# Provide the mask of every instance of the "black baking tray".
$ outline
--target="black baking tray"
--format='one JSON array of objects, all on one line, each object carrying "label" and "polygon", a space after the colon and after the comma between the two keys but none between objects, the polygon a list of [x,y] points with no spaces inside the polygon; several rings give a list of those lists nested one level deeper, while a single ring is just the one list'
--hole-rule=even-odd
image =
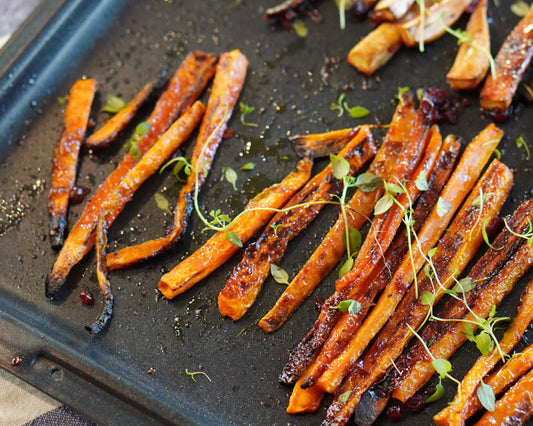
[{"label": "black baking tray", "polygon": [[[66,95],[73,82],[84,75],[98,79],[101,89],[92,115],[100,125],[106,116],[98,111],[107,92],[129,99],[147,82],[165,71],[173,72],[187,53],[196,49],[218,53],[239,47],[251,62],[241,100],[257,109],[246,119],[259,124],[257,128],[242,126],[236,113],[229,122],[234,134],[222,144],[199,202],[207,210],[219,208],[232,215],[258,190],[281,179],[295,167],[296,159],[287,136],[343,128],[362,123],[329,108],[344,91],[349,105],[363,105],[372,112],[363,122],[387,123],[394,110],[398,87],[446,87],[445,74],[452,64],[457,45],[450,36],[426,46],[426,53],[404,49],[371,79],[361,76],[344,61],[348,51],[372,27],[368,21],[348,17],[346,30],[340,30],[334,1],[318,2],[321,23],[303,17],[309,32],[306,38],[264,20],[263,13],[274,2],[201,0],[120,0],[44,1],[0,53],[0,271],[0,366],[102,424],[318,424],[327,404],[314,414],[290,416],[284,412],[291,390],[276,381],[290,351],[306,333],[316,317],[315,297],[327,297],[332,291],[336,270],[281,330],[267,336],[255,325],[284,289],[269,278],[255,305],[240,322],[220,318],[215,299],[239,255],[192,289],[171,302],[160,298],[155,290],[160,275],[208,239],[199,220],[193,218],[184,241],[174,250],[142,265],[110,274],[115,296],[115,315],[107,332],[90,337],[83,327],[94,320],[102,308],[92,254],[74,268],[60,299],[52,303],[44,297],[44,282],[56,256],[47,239],[47,197],[53,151],[61,131],[63,108],[56,99]],[[172,218],[157,207],[152,195],[159,191],[173,202],[180,187],[167,173],[149,179],[109,231],[112,248],[161,235]],[[533,129],[530,105],[519,103],[511,119],[500,126],[507,132],[501,146],[502,160],[515,171],[515,187],[502,213],[508,213],[532,194],[531,161],[515,142],[521,134],[527,139]],[[307,231],[293,241],[281,265],[293,277],[335,219],[336,208],[327,208]],[[83,151],[77,184],[95,189],[123,156],[122,144],[130,136],[126,131],[116,147],[100,155]],[[472,103],[453,125],[442,125],[443,132],[460,134],[466,142],[491,122],[480,113],[477,93],[461,95]],[[494,53],[517,20],[506,5],[491,6],[493,21],[491,27]],[[252,172],[239,172],[236,192],[221,178],[224,165],[238,169],[251,160],[258,165]],[[467,345],[453,359],[456,375],[462,375],[478,354]],[[405,424],[430,424],[430,417],[445,405],[445,399],[406,419]],[[502,312],[513,314],[525,277],[502,305]],[[77,294],[88,289],[97,299],[94,307],[82,305]],[[70,209],[68,223],[73,224],[83,208],[81,204]],[[192,380],[185,371],[204,371],[212,381],[201,375]],[[22,357],[21,365],[11,366],[12,358]],[[447,401],[453,396],[453,387],[448,385]],[[317,161],[316,171],[326,162]]]}]

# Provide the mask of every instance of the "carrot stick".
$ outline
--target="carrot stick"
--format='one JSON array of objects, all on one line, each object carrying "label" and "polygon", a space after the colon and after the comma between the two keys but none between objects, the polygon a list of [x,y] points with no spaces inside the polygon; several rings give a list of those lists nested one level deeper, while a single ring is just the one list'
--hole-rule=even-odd
[{"label": "carrot stick", "polygon": [[181,262],[169,272],[163,275],[159,283],[158,288],[167,299],[171,299],[187,290],[224,263],[239,250],[238,246],[228,241],[226,237],[229,232],[236,232],[243,244],[247,242],[274,214],[274,209],[279,209],[307,182],[311,175],[312,165],[311,156],[299,161],[298,171],[290,174],[280,183],[267,188],[247,203],[244,213],[234,220],[226,231],[216,232],[203,246]]},{"label": "carrot stick", "polygon": [[[519,353],[515,355],[493,373],[484,379],[485,384],[491,387],[495,395],[498,395],[523,375],[533,368],[533,345],[530,345]],[[468,399],[465,418],[469,418],[482,408],[481,403],[477,397]]]},{"label": "carrot stick", "polygon": [[48,209],[50,220],[50,228],[49,232],[50,242],[53,248],[62,248],[67,222],[67,213],[70,194],[75,184],[76,175],[79,153],[87,128],[91,107],[98,84],[94,79],[76,80],[70,91],[65,111],[63,132],[55,149],[52,171],[52,175],[48,200]]},{"label": "carrot stick", "polygon": [[147,101],[154,91],[156,87],[155,82],[150,82],[144,86],[141,90],[126,106],[107,121],[101,128],[97,130],[87,139],[86,144],[87,148],[100,148],[107,147],[116,137],[131,121],[142,105]]},{"label": "carrot stick", "polygon": [[[309,204],[280,212],[274,216],[269,226],[261,235],[258,240],[246,249],[240,264],[235,267],[224,288],[219,294],[218,299],[219,309],[222,315],[231,317],[235,321],[242,317],[255,300],[260,289],[270,270],[270,265],[278,263],[283,255],[290,240],[296,236],[316,217],[327,201],[331,199],[342,190],[342,181],[334,177],[332,167],[330,163],[325,169],[316,176],[296,195],[289,202],[287,207],[291,207],[305,203]],[[357,133],[346,147],[338,155],[348,160],[351,166],[350,173],[355,173],[377,152],[373,139],[369,137],[368,129],[364,128]]]},{"label": "carrot stick", "polygon": [[483,109],[490,112],[495,111],[507,114],[509,108],[511,104],[513,97],[525,71],[528,67],[533,55],[533,33],[530,28],[533,17],[533,7],[529,11],[506,38],[495,59],[495,77],[489,74],[482,90],[480,102]]},{"label": "carrot stick", "polygon": [[498,425],[503,426],[507,425],[512,426],[524,424],[533,414],[533,370],[531,370],[523,377],[508,391],[504,395],[497,403],[494,411],[485,413],[481,419],[475,424],[479,426]]},{"label": "carrot stick", "polygon": [[[512,174],[502,163],[494,162],[471,193],[449,228],[442,238],[432,259],[436,273],[441,283],[448,286],[454,282],[453,277],[461,273],[474,256],[483,241],[482,229],[484,221],[496,217],[512,188]],[[413,286],[398,307],[394,315],[389,321],[363,359],[357,363],[358,368],[352,370],[347,379],[336,392],[337,396],[328,410],[327,419],[332,422],[350,417],[364,392],[387,370],[401,353],[411,337],[410,327],[417,328],[426,316],[428,308],[421,303],[418,295],[425,291],[433,292],[434,282],[422,272],[419,274],[418,291]],[[480,193],[489,193],[493,194],[487,202],[480,205],[476,204]],[[361,328],[361,333],[365,329],[365,325],[379,317],[373,317],[373,310]],[[382,295],[382,299],[390,294],[386,289]],[[375,308],[379,308],[381,299]],[[431,227],[429,220],[425,223]],[[318,383],[326,377],[325,374]],[[341,399],[338,395],[345,395]]]},{"label": "carrot stick", "polygon": [[209,171],[218,147],[221,142],[232,112],[240,94],[245,80],[248,62],[245,56],[238,50],[234,50],[221,55],[217,65],[215,76],[205,115],[198,136],[191,159],[191,172],[180,192],[174,212],[174,222],[171,230],[163,237],[148,241],[134,246],[123,248],[108,254],[107,259],[107,267],[111,270],[127,267],[156,255],[169,249],[179,242],[187,226],[194,203],[194,194],[200,190]]},{"label": "carrot stick", "polygon": [[350,128],[319,134],[297,135],[290,138],[292,146],[296,153],[303,158],[308,152],[312,153],[314,158],[329,156],[332,153],[338,153],[352,139],[354,132],[358,131],[358,128]]},{"label": "carrot stick", "polygon": [[[472,405],[471,400],[476,399],[475,394],[482,378],[491,371],[496,364],[501,360],[501,353],[495,348],[487,355],[483,355],[478,358],[475,363],[470,369],[461,382],[461,392],[455,396],[454,400],[448,407],[437,414],[434,418],[437,425],[455,425],[464,424],[470,406]],[[530,280],[523,292],[521,298],[517,313],[515,317],[499,343],[502,353],[507,354],[512,350],[521,339],[523,335],[533,318],[533,280]]]},{"label": "carrot stick", "polygon": [[[148,120],[150,128],[137,144],[138,151],[143,155],[168,128],[183,109],[191,105],[203,90],[213,74],[217,57],[212,55],[194,51],[187,56],[171,80],[165,91],[157,102],[153,111]],[[90,250],[94,244],[94,231],[99,212],[102,205],[120,181],[137,162],[133,155],[127,153],[119,165],[100,186],[85,207],[81,217],[70,232],[61,251],[60,251],[46,282],[46,295],[51,298],[55,297],[68,275],[73,266],[79,262]]]},{"label": "carrot stick", "polygon": [[[474,314],[482,318],[487,318],[493,306],[498,306],[501,301],[512,289],[514,285],[525,273],[533,263],[533,250],[527,243],[523,243],[516,254],[504,267],[501,271],[488,282],[478,283],[479,291],[474,291],[474,297],[469,297],[472,290],[465,294],[466,302],[470,305],[470,311],[462,319],[470,322],[475,320]],[[425,353],[422,359],[415,360],[413,368],[403,376],[393,393],[393,397],[405,401],[415,394],[433,375],[434,369],[430,360],[426,359]],[[465,342],[467,338],[464,332],[464,326],[462,322],[453,321],[446,324],[445,331],[440,333],[431,344],[429,349],[435,358],[447,359]],[[460,317],[441,314],[454,311],[445,305],[439,313],[437,318],[448,319],[456,319]],[[476,326],[471,324],[475,332]],[[450,305],[454,304],[451,298]],[[421,338],[425,338],[424,333]]]},{"label": "carrot stick", "polygon": [[117,216],[116,212],[121,210],[123,205],[132,199],[135,192],[145,180],[158,170],[161,166],[176,150],[180,145],[184,143],[198,124],[205,111],[205,106],[198,100],[182,115],[146,153],[139,161],[124,177],[111,194],[102,207],[97,223],[96,236],[96,247],[97,275],[100,287],[105,300],[104,311],[94,324],[85,328],[91,333],[98,333],[105,328],[111,317],[113,300],[105,263],[105,255],[107,239],[107,231]]}]

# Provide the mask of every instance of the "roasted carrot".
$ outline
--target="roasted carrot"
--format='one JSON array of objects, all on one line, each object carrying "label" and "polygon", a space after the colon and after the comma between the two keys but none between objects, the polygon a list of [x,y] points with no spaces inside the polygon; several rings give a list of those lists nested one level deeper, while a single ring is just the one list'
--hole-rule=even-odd
[{"label": "roasted carrot", "polygon": [[332,153],[335,154],[342,150],[352,137],[357,128],[350,128],[319,134],[297,135],[290,138],[292,146],[296,153],[303,158],[308,152],[312,153],[314,158],[318,158],[328,156]]},{"label": "roasted carrot", "polygon": [[[533,368],[533,345],[529,345],[523,350],[520,353],[516,354],[498,369],[494,372],[484,379],[484,383],[492,388],[495,395],[499,395],[513,383]],[[465,418],[469,418],[482,408],[481,403],[477,397],[468,399],[466,409]]]},{"label": "roasted carrot", "polygon": [[86,131],[92,104],[98,85],[95,79],[76,80],[69,93],[68,102],[65,110],[63,130],[59,141],[55,149],[52,171],[52,175],[48,200],[48,209],[50,221],[50,228],[49,232],[51,247],[60,248],[63,244],[67,223],[67,213],[70,194],[75,184],[79,153]]},{"label": "roasted carrot", "polygon": [[172,228],[163,237],[148,241],[134,246],[123,248],[108,254],[107,259],[107,267],[112,270],[126,267],[152,257],[174,246],[180,239],[187,226],[193,208],[195,193],[200,190],[210,169],[218,147],[221,142],[232,112],[243,87],[248,63],[246,58],[238,49],[222,54],[218,62],[211,92],[206,111],[193,152],[191,162],[191,172],[185,184],[181,189],[174,212],[174,220]]},{"label": "roasted carrot", "polygon": [[511,389],[507,391],[501,399],[497,401],[494,411],[490,412],[486,412],[480,420],[475,425],[480,426],[496,425],[505,426],[514,426],[524,424],[533,414],[533,370],[530,370],[527,374],[518,381]]},{"label": "roasted carrot", "polygon": [[487,111],[492,113],[505,115],[509,113],[509,109],[513,98],[524,72],[528,67],[533,55],[533,31],[531,31],[531,21],[533,18],[533,8],[530,8],[528,12],[506,38],[495,59],[495,76],[489,75],[486,80],[481,93],[480,103],[482,108]]},{"label": "roasted carrot", "polygon": [[[229,316],[235,321],[242,317],[255,300],[260,289],[270,270],[270,265],[278,263],[283,255],[290,240],[296,236],[316,217],[327,201],[329,201],[342,190],[342,181],[334,177],[332,165],[330,163],[297,194],[291,199],[286,207],[293,207],[278,213],[272,220],[269,227],[262,233],[258,240],[246,249],[241,262],[235,268],[218,297],[219,310],[223,316]],[[350,162],[350,173],[356,173],[376,152],[376,147],[373,140],[366,131],[360,130],[338,155]],[[304,203],[310,203],[303,206],[295,207]]]},{"label": "roasted carrot", "polygon": [[[474,394],[483,378],[488,374],[501,359],[500,351],[495,348],[487,355],[483,355],[478,358],[475,363],[470,369],[461,382],[461,392],[455,396],[454,401],[448,407],[437,414],[434,418],[437,425],[456,425],[463,424],[468,417],[468,413],[469,407],[473,405],[471,400],[476,398]],[[533,319],[533,280],[530,280],[523,292],[521,298],[517,313],[512,322],[499,343],[500,349],[503,354],[508,354],[516,345],[521,340],[522,336]]]},{"label": "roasted carrot", "polygon": [[452,89],[457,90],[474,90],[484,78],[489,68],[490,41],[489,26],[487,18],[487,0],[480,0],[471,15],[465,30],[472,38],[472,42],[465,43],[461,43],[453,64],[446,77]]},{"label": "roasted carrot", "polygon": [[395,23],[384,22],[368,34],[351,49],[348,55],[347,61],[360,72],[366,75],[371,75],[380,67],[390,60],[400,48],[403,44],[399,26]]},{"label": "roasted carrot", "polygon": [[[214,73],[217,56],[198,52],[192,52],[185,59],[169,83],[166,89],[158,101],[148,120],[150,128],[146,134],[142,136],[137,145],[140,154],[144,154],[168,128],[183,109],[191,105],[203,90]],[[61,251],[60,251],[46,282],[46,296],[54,298],[65,281],[72,267],[82,259],[94,245],[94,231],[100,208],[116,186],[127,173],[138,162],[132,154],[127,153],[119,165],[100,186],[84,208],[81,217],[70,232]]]},{"label": "roasted carrot", "polygon": [[87,148],[102,148],[108,146],[116,137],[131,121],[140,108],[150,97],[156,87],[156,82],[150,82],[144,86],[141,90],[126,106],[107,121],[101,128],[97,130],[87,139],[86,144]]},{"label": "roasted carrot", "polygon": [[421,10],[415,17],[402,22],[399,26],[403,43],[407,46],[415,46],[421,43],[427,43],[436,40],[444,34],[446,26],[450,26],[458,20],[463,13],[465,9],[473,0],[442,0],[433,3],[424,11]]},{"label": "roasted carrot", "polygon": [[97,275],[100,287],[105,301],[104,310],[93,325],[85,327],[92,333],[97,333],[105,328],[112,315],[113,298],[107,274],[105,259],[107,240],[107,231],[117,216],[117,211],[121,211],[124,205],[131,200],[135,192],[145,180],[156,172],[161,166],[176,150],[182,144],[186,141],[199,122],[205,111],[205,106],[198,100],[177,120],[173,124],[145,154],[133,168],[129,171],[115,188],[102,207],[98,217],[96,233],[96,247]]},{"label": "roasted carrot", "polygon": [[[348,288],[342,291],[338,290],[326,300],[321,309],[318,319],[299,345],[292,351],[280,377],[280,381],[287,384],[293,384],[329,336],[339,312],[330,308],[336,306],[344,297],[344,292],[349,293],[350,287],[346,283],[356,287],[363,281],[370,276],[391,243],[395,232],[401,221],[397,214],[393,215],[391,211],[398,211],[394,205],[387,214],[377,216],[359,252],[353,269],[336,282],[336,286],[342,280],[346,281],[342,286]],[[387,179],[391,182],[400,182],[404,180],[409,170],[414,167],[420,162],[426,142],[426,135],[429,128],[429,120],[432,115],[433,105],[429,99],[424,99],[418,111],[411,120],[398,121],[398,125],[391,128],[389,132],[405,134],[406,129],[409,133],[409,137],[400,152],[396,160],[394,169],[390,169],[390,174]],[[391,229],[391,232],[380,232],[386,229]]]},{"label": "roasted carrot", "polygon": [[[488,317],[489,313],[493,306],[498,306],[501,301],[512,289],[514,285],[525,273],[533,263],[533,249],[527,243],[523,243],[513,258],[488,282],[484,281],[478,284],[476,288],[465,294],[465,302],[460,302],[463,306],[466,302],[470,307],[469,312],[461,320],[470,322],[474,332],[477,327],[473,322],[476,316],[484,319]],[[431,360],[425,359],[429,356],[425,353],[417,361],[413,358],[414,365],[408,373],[404,374],[393,393],[393,397],[405,401],[416,393],[430,379],[434,372]],[[429,349],[435,358],[449,358],[466,340],[463,322],[446,322],[446,326],[430,344]],[[462,318],[455,315],[448,315],[456,310],[448,307],[455,304],[456,299],[450,299],[437,315],[438,318],[447,319]],[[422,331],[422,339],[426,337]]]},{"label": "roasted carrot", "polygon": [[[448,287],[454,282],[453,277],[460,274],[474,256],[483,240],[482,231],[484,221],[496,217],[512,187],[512,173],[500,162],[493,162],[478,184],[473,190],[440,242],[432,259],[436,273],[442,285]],[[426,316],[428,308],[421,303],[418,295],[425,291],[434,292],[434,282],[421,271],[417,284],[418,288],[411,288],[396,310],[395,315],[389,321],[365,356],[361,359],[343,384],[336,392],[337,396],[328,410],[327,419],[333,422],[350,417],[364,392],[387,370],[401,353],[412,335],[409,328],[417,328]],[[494,195],[487,202],[478,205],[479,193],[490,193]],[[373,312],[365,320],[361,330],[365,330],[365,324],[374,319]],[[390,293],[386,289],[376,307],[379,308],[381,300],[385,300]],[[458,185],[457,179],[452,185]],[[429,227],[431,218],[426,223]],[[344,395],[343,399],[338,397]]]},{"label": "roasted carrot", "polygon": [[274,209],[279,209],[309,180],[313,163],[310,156],[298,162],[298,171],[290,174],[280,183],[267,188],[247,203],[245,212],[233,221],[227,230],[218,232],[207,241],[203,246],[181,262],[169,272],[163,275],[159,283],[158,288],[167,299],[171,299],[187,290],[224,263],[234,254],[238,251],[239,247],[226,239],[228,232],[236,232],[243,245],[274,215]]}]

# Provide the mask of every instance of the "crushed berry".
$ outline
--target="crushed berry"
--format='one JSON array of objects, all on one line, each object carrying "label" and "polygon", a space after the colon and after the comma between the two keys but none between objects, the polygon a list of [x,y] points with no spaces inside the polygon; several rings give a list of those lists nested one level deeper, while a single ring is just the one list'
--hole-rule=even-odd
[{"label": "crushed berry", "polygon": [[401,420],[403,416],[401,406],[398,405],[389,406],[386,413],[388,418],[392,421],[399,421]]},{"label": "crushed berry", "polygon": [[87,195],[90,191],[90,189],[86,187],[80,186],[76,186],[72,188],[71,193],[70,191],[69,201],[74,204],[78,204],[82,203]]},{"label": "crushed berry", "polygon": [[417,413],[423,410],[423,409],[425,405],[425,398],[420,395],[414,395],[414,396],[408,399],[403,405],[406,410],[412,413]]},{"label": "crushed berry", "polygon": [[315,309],[319,312],[321,310],[322,306],[323,305],[325,301],[324,298],[318,297],[316,297],[315,300]]},{"label": "crushed berry", "polygon": [[83,304],[88,305],[88,306],[93,305],[94,302],[93,297],[87,290],[85,290],[80,293],[80,299]]}]

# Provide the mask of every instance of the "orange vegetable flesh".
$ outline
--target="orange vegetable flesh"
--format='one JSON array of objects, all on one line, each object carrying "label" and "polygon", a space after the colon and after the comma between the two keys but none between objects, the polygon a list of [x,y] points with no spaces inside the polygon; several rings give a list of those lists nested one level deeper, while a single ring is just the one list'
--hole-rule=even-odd
[{"label": "orange vegetable flesh", "polygon": [[117,211],[121,210],[126,203],[131,200],[135,192],[145,180],[156,172],[161,166],[176,150],[179,146],[185,142],[199,123],[206,107],[198,100],[180,117],[146,153],[139,161],[124,177],[111,194],[102,207],[98,217],[96,233],[96,247],[97,275],[100,287],[105,300],[104,312],[92,326],[86,326],[91,333],[97,333],[103,329],[111,317],[113,300],[107,275],[107,269],[105,265],[105,256],[107,237],[107,231],[117,216]]},{"label": "orange vegetable flesh", "polygon": [[[297,235],[316,217],[327,201],[329,201],[342,190],[342,181],[334,177],[332,166],[330,163],[326,168],[311,180],[296,196],[291,199],[286,207],[290,207],[305,203],[311,204],[280,212],[274,216],[269,226],[261,235],[256,242],[252,244],[246,249],[241,262],[235,268],[218,297],[219,311],[224,316],[228,316],[235,320],[240,319],[253,303],[263,283],[270,271],[270,264],[276,264],[281,260],[289,241]],[[371,158],[375,155],[377,147],[365,131],[357,133],[347,146],[338,155],[345,158],[351,165],[350,174],[355,173]]]},{"label": "orange vegetable flesh", "polygon": [[[443,236],[432,259],[439,281],[448,288],[453,282],[453,277],[460,274],[472,259],[483,241],[482,230],[483,222],[497,216],[512,187],[512,173],[499,162],[494,162],[473,190],[447,231]],[[337,396],[328,410],[327,418],[338,420],[350,417],[364,392],[383,374],[391,367],[395,359],[400,355],[412,336],[409,326],[413,329],[417,329],[427,315],[428,307],[422,304],[418,296],[425,291],[434,292],[434,282],[421,271],[419,275],[418,288],[412,287],[399,305],[394,315],[389,321],[365,356],[359,361],[346,380],[336,392]],[[490,200],[483,204],[483,210],[477,203],[479,193],[494,193]],[[361,332],[367,322],[372,320],[372,314],[364,322]],[[341,400],[337,397],[342,394],[346,395]],[[382,298],[390,293],[384,291]]]},{"label": "orange vegetable flesh", "polygon": [[48,202],[48,210],[50,221],[50,228],[49,233],[51,246],[59,249],[63,244],[67,223],[67,213],[70,195],[75,184],[79,153],[86,131],[92,104],[98,85],[94,79],[76,80],[70,91],[67,105],[65,110],[63,132],[55,149]]},{"label": "orange vegetable flesh", "polygon": [[122,109],[108,120],[101,128],[97,130],[87,139],[86,144],[87,148],[102,148],[107,147],[110,143],[114,141],[117,136],[131,121],[140,108],[151,96],[156,86],[155,82],[150,82],[144,86],[138,94]]},{"label": "orange vegetable flesh", "polygon": [[[437,425],[455,425],[464,424],[465,420],[472,414],[469,412],[475,404],[471,401],[478,399],[475,395],[481,379],[487,375],[501,359],[500,352],[495,348],[487,355],[483,355],[478,358],[475,363],[470,369],[461,382],[461,393],[456,395],[452,404],[433,417]],[[522,336],[533,319],[533,280],[530,280],[523,292],[521,298],[517,313],[512,322],[499,343],[501,350],[504,354],[508,354],[516,345],[521,340]]]},{"label": "orange vegetable flesh", "polygon": [[107,267],[111,270],[127,267],[156,255],[169,249],[179,242],[187,226],[194,204],[194,194],[202,187],[226,128],[243,86],[246,75],[248,60],[238,49],[221,55],[217,65],[212,89],[209,98],[206,113],[202,122],[192,156],[191,163],[191,172],[185,184],[181,189],[174,212],[174,221],[171,230],[163,237],[148,241],[134,246],[123,248],[108,254],[107,259]]},{"label": "orange vegetable flesh", "polygon": [[[150,128],[137,144],[138,151],[143,155],[168,128],[177,117],[182,110],[191,105],[204,89],[214,72],[217,59],[215,55],[206,54],[201,52],[193,52],[187,56],[169,83],[166,89],[157,102],[155,107],[148,120]],[[76,264],[90,251],[94,244],[94,231],[100,208],[120,181],[137,162],[133,155],[127,153],[117,167],[99,187],[85,207],[80,218],[70,232],[63,247],[60,251],[46,282],[46,296],[54,298],[64,283],[72,267]]]},{"label": "orange vegetable flesh", "polygon": [[[467,303],[475,314],[482,318],[488,317],[490,311],[493,306],[498,306],[501,301],[512,289],[514,285],[527,271],[533,262],[533,250],[527,243],[522,245],[514,257],[488,283],[484,282],[477,285],[485,291],[471,291],[466,294]],[[415,394],[431,377],[434,371],[431,361],[427,359],[427,353],[422,358],[414,362],[413,368],[403,376],[393,393],[393,397],[405,401]],[[455,322],[446,323],[445,331],[441,331],[429,348],[434,357],[446,359],[450,357],[466,340],[463,323]],[[446,315],[454,309],[446,310],[446,306],[436,316],[447,319],[458,317]],[[470,312],[462,318],[467,321],[474,321],[474,316]],[[475,332],[476,326],[471,324]],[[422,332],[422,338],[426,337]]]},{"label": "orange vegetable flesh", "polygon": [[325,133],[317,134],[297,135],[290,138],[292,146],[296,153],[303,158],[307,153],[311,152],[314,158],[329,156],[332,152],[335,154],[342,150],[353,137],[353,135],[360,129],[356,128],[351,128],[333,131]]},{"label": "orange vegetable flesh", "polygon": [[236,232],[244,245],[274,214],[274,209],[279,209],[309,180],[312,169],[312,161],[310,156],[300,161],[298,165],[298,171],[290,174],[280,183],[265,189],[248,203],[243,214],[234,220],[226,231],[216,232],[203,246],[181,262],[169,272],[163,275],[159,283],[158,287],[165,298],[170,299],[182,293],[204,278],[228,260],[239,250],[238,246],[230,242],[226,237],[228,232]]}]

